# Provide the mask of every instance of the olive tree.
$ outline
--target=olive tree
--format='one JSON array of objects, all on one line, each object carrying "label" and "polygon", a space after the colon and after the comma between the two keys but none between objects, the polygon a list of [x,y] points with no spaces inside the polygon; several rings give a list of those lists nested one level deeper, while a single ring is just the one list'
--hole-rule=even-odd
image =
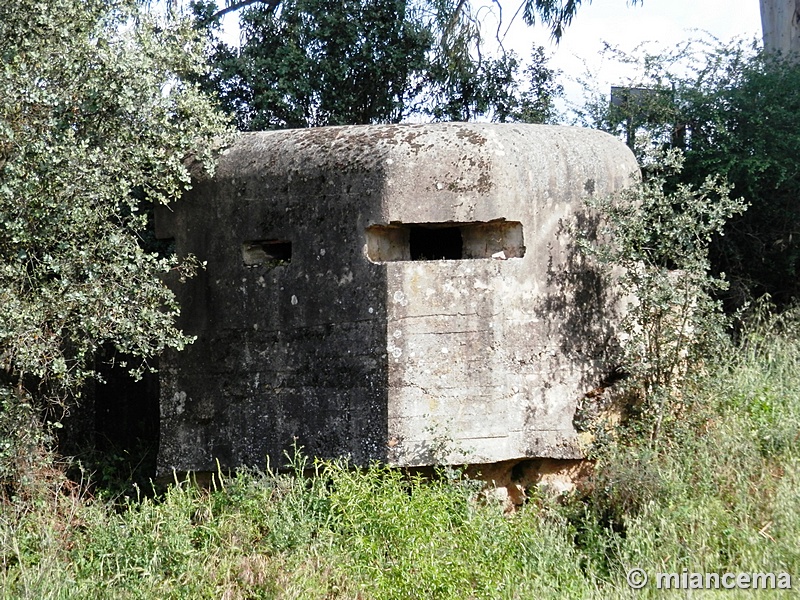
[{"label": "olive tree", "polygon": [[184,274],[195,265],[149,251],[144,242],[150,205],[175,200],[190,184],[189,161],[193,156],[211,166],[213,153],[228,141],[227,121],[188,79],[204,72],[203,47],[191,23],[171,15],[157,18],[145,12],[135,0],[21,0],[0,5],[0,318],[0,482],[10,483],[24,473],[33,449],[40,447],[42,408],[57,406],[66,410],[79,398],[85,382],[95,374],[92,358],[100,346],[109,345],[138,360],[133,370],[148,369],[147,359],[167,347],[179,348],[191,341],[173,325],[179,309],[162,276],[171,270]]}]

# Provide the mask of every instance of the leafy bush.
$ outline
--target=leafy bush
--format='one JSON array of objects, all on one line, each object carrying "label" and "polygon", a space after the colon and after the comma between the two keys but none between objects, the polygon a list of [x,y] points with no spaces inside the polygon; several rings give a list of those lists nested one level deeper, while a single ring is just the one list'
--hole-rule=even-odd
[{"label": "leafy bush", "polygon": [[[171,18],[157,20],[142,11],[135,0],[56,0],[45,2],[24,1],[0,6],[0,95],[4,99],[0,107],[0,387],[3,391],[0,442],[4,448],[0,473],[5,484],[20,476],[8,448],[25,449],[13,440],[36,435],[14,429],[22,424],[15,415],[32,409],[27,425],[58,420],[80,394],[85,381],[96,374],[91,358],[103,344],[141,360],[130,367],[138,372],[149,367],[147,360],[166,347],[180,348],[190,341],[172,323],[179,309],[161,277],[169,271],[190,272],[197,264],[159,256],[144,249],[140,237],[147,228],[147,206],[176,199],[189,184],[188,155],[194,151],[207,165],[227,134],[224,118],[186,77],[204,72],[203,46],[188,21]],[[47,416],[40,411],[61,407]]]},{"label": "leafy bush", "polygon": [[680,175],[683,163],[681,151],[672,150],[645,160],[645,180],[613,197],[592,198],[588,202],[590,207],[599,211],[604,222],[600,232],[600,242],[582,241],[582,248],[614,274],[622,296],[630,300],[620,328],[623,338],[623,368],[631,377],[628,383],[640,400],[637,424],[644,425],[653,441],[657,438],[664,418],[676,418],[684,406],[677,392],[689,376],[726,346],[725,330],[719,303],[712,294],[728,285],[724,278],[712,276],[708,252],[715,235],[722,230],[727,219],[745,209],[744,201],[729,198],[730,187],[718,178],[709,177],[697,188],[687,184],[678,184],[669,192],[668,180]]}]

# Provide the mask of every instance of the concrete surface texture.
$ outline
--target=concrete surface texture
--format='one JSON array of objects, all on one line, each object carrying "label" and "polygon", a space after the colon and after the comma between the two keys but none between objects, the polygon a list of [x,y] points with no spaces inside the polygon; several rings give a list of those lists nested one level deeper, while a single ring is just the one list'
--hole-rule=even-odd
[{"label": "concrete surface texture", "polygon": [[440,462],[481,464],[525,458],[575,459],[582,457],[572,419],[579,400],[613,369],[618,346],[615,330],[621,304],[612,284],[577,249],[575,231],[593,234],[599,221],[581,202],[586,196],[608,194],[632,183],[639,170],[627,146],[605,133],[579,128],[531,125],[444,123],[440,124],[336,127],[245,134],[224,154],[213,178],[199,177],[185,200],[157,213],[157,234],[174,240],[178,254],[194,253],[208,267],[186,283],[172,283],[183,309],[180,326],[198,339],[190,348],[162,357],[159,472],[215,470],[243,465],[282,466],[293,443],[313,457],[349,457],[356,465],[378,460],[408,467]]}]

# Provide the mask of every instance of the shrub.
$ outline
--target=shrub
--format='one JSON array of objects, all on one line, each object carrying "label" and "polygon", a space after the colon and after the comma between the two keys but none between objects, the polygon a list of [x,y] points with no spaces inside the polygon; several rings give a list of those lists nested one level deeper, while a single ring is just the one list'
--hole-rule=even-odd
[{"label": "shrub", "polygon": [[631,377],[627,385],[639,398],[638,424],[644,425],[653,441],[658,437],[664,418],[675,418],[683,408],[678,389],[705,361],[712,360],[725,345],[724,319],[713,293],[727,286],[723,276],[712,276],[708,254],[714,235],[721,231],[727,219],[745,209],[744,201],[729,198],[730,187],[719,178],[709,177],[698,188],[680,183],[670,192],[667,181],[681,173],[683,157],[680,151],[671,150],[646,159],[644,180],[616,196],[589,199],[590,207],[600,212],[604,222],[600,233],[601,243],[582,242],[583,249],[616,275],[622,296],[630,299],[620,327],[624,340],[623,368]]},{"label": "shrub", "polygon": [[187,75],[205,72],[201,41],[188,21],[172,18],[158,20],[143,11],[135,0],[54,0],[47,3],[28,1],[0,5],[0,96],[4,99],[0,107],[0,387],[3,391],[0,421],[0,476],[6,485],[23,476],[17,467],[29,459],[11,455],[25,450],[39,433],[17,431],[17,426],[36,427],[58,419],[73,406],[87,380],[96,375],[91,358],[103,344],[137,359],[130,369],[139,373],[150,367],[147,360],[166,347],[181,347],[191,340],[173,326],[178,307],[161,277],[170,270],[185,273],[197,267],[196,260],[179,264],[175,258],[161,257],[143,248],[142,237],[148,226],[147,207],[175,199],[190,185],[187,158],[193,151],[211,167],[213,154],[228,136],[224,119],[196,87],[185,83]]}]

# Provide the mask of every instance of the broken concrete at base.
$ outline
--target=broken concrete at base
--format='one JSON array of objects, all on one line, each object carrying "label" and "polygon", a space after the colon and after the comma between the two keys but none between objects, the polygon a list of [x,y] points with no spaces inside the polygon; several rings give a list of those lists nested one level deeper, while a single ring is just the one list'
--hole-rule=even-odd
[{"label": "broken concrete at base", "polygon": [[591,232],[598,221],[581,203],[587,195],[609,193],[629,184],[639,169],[625,145],[601,132],[563,126],[450,124],[340,127],[245,134],[222,158],[214,178],[198,181],[185,200],[156,214],[159,237],[174,237],[178,254],[192,253],[209,265],[195,278],[174,288],[183,310],[179,325],[198,340],[182,352],[164,355],[161,365],[161,432],[158,471],[208,471],[245,465],[285,464],[285,451],[297,443],[311,457],[349,457],[357,465],[379,460],[406,467],[442,462],[482,464],[526,458],[581,458],[572,416],[585,391],[595,388],[614,366],[617,299],[600,274],[579,254],[572,231],[576,228]]}]

